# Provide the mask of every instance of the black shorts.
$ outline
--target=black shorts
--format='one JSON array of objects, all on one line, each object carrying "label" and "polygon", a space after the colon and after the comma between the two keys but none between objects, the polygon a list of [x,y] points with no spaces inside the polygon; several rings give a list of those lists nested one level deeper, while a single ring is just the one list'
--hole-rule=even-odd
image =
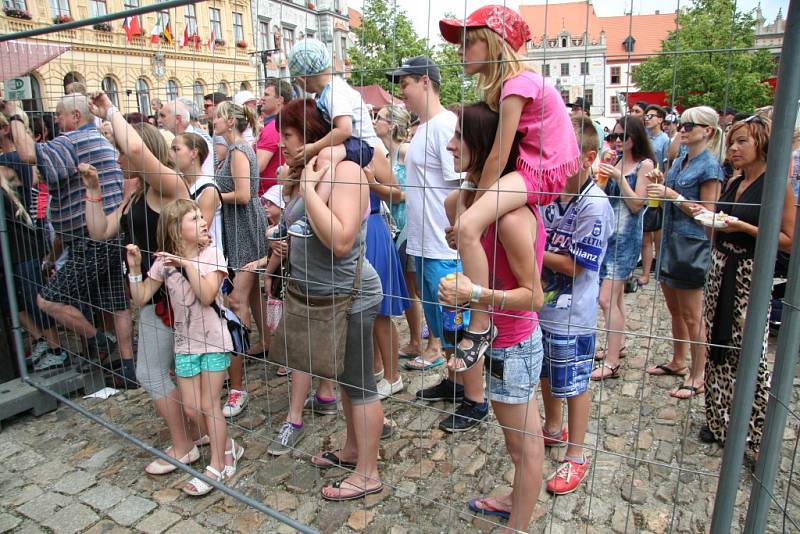
[{"label": "black shorts", "polygon": [[345,161],[349,161],[357,163],[360,167],[364,168],[371,162],[374,155],[374,148],[359,138],[351,137],[344,142],[345,151],[346,149]]}]

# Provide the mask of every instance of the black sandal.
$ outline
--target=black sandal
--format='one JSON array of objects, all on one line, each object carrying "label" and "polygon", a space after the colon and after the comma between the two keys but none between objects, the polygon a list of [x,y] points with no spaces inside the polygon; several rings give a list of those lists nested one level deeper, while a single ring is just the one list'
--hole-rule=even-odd
[{"label": "black sandal", "polygon": [[462,339],[469,339],[473,344],[467,349],[463,349],[456,345],[453,357],[462,360],[465,366],[453,369],[454,372],[458,373],[467,371],[480,361],[498,334],[497,328],[492,324],[487,331],[482,333],[478,333],[472,332],[467,329],[463,330]]}]

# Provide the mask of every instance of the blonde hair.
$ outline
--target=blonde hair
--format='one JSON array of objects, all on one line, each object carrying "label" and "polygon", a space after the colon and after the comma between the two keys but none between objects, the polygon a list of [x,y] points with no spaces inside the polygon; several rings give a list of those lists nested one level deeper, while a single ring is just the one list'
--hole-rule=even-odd
[{"label": "blonde hair", "polygon": [[681,122],[690,122],[712,128],[712,134],[707,143],[707,150],[721,162],[725,159],[725,142],[723,130],[718,126],[719,116],[717,112],[712,108],[708,106],[697,106],[684,111],[681,115]]},{"label": "blonde hair", "polygon": [[383,107],[382,110],[386,110],[388,120],[390,121],[392,139],[396,141],[404,141],[407,136],[411,121],[411,115],[405,108],[395,105],[390,104]]},{"label": "blonde hair", "polygon": [[183,239],[181,235],[181,226],[183,217],[187,214],[199,209],[197,203],[188,199],[176,199],[162,208],[159,218],[157,233],[157,243],[159,251],[181,256],[183,252]]},{"label": "blonde hair", "polygon": [[0,187],[15,209],[14,216],[28,226],[33,226],[33,222],[28,212],[20,200],[15,190],[11,185],[8,179],[6,178],[5,173],[0,173]]},{"label": "blonde hair", "polygon": [[521,56],[499,35],[486,27],[468,29],[466,33],[466,47],[479,39],[487,44],[488,54],[487,63],[485,68],[486,74],[479,74],[478,87],[483,94],[483,98],[487,103],[492,111],[499,112],[500,98],[503,85],[507,80],[516,76],[522,72],[532,70]]},{"label": "blonde hair", "polygon": [[[170,147],[157,128],[149,123],[141,122],[130,126],[139,134],[146,149],[150,152],[165,166],[170,168],[174,168]],[[139,178],[136,189],[133,194],[133,198],[136,199],[144,192],[144,182],[143,178],[138,172],[134,172]]]},{"label": "blonde hair", "polygon": [[257,119],[255,114],[248,106],[241,106],[229,101],[224,101],[216,106],[216,116],[227,120],[234,119],[236,129],[240,133],[246,130],[248,126],[255,132],[257,128]]}]

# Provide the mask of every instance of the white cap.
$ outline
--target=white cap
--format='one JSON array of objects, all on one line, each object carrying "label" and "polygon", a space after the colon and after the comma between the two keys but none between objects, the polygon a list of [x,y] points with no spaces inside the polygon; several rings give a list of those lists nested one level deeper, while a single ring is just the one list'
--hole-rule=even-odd
[{"label": "white cap", "polygon": [[281,209],[285,209],[285,202],[282,193],[282,185],[272,185],[262,196],[263,199],[268,200],[273,204],[277,206]]},{"label": "white cap", "polygon": [[243,106],[248,102],[257,100],[257,98],[253,92],[246,90],[244,90],[237,93],[234,97],[234,102],[236,105]]}]

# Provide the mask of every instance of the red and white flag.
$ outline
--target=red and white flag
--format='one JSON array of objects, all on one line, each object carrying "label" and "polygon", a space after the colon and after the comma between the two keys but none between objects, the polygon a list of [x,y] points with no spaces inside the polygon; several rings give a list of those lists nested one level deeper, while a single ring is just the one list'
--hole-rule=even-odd
[{"label": "red and white flag", "polygon": [[180,48],[184,48],[188,43],[189,41],[189,37],[188,24],[185,26],[183,34],[181,38],[180,44]]},{"label": "red and white flag", "polygon": [[142,31],[138,15],[132,17],[126,17],[123,22],[122,26],[125,31],[127,35],[127,40],[129,44],[132,40],[133,36],[138,36],[142,35]]},{"label": "red and white flag", "polygon": [[215,48],[215,34],[213,30],[212,29],[207,45],[209,49],[213,52]]}]

